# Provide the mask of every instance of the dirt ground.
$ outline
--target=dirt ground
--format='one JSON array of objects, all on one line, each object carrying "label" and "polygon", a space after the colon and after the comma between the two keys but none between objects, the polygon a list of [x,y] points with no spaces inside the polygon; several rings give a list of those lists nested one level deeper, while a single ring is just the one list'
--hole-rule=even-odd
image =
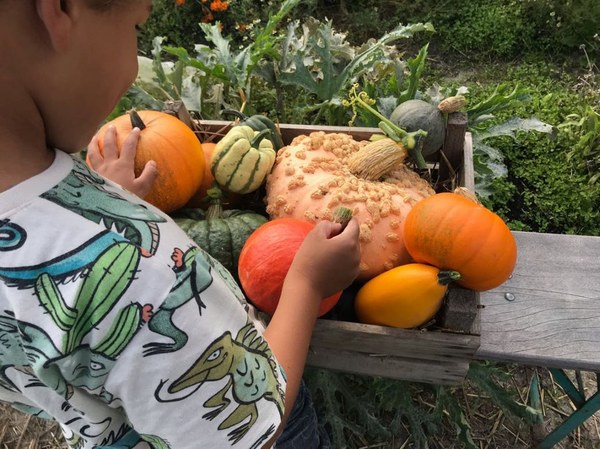
[{"label": "dirt ground", "polygon": [[[528,449],[533,448],[532,428],[518,419],[508,416],[488,398],[482,396],[466,382],[456,391],[462,398],[464,412],[471,427],[474,441],[482,449]],[[66,449],[58,425],[37,418],[24,415],[0,403],[0,449]],[[529,403],[530,380],[535,371],[539,375],[541,390],[541,404],[544,415],[545,432],[550,432],[576,408],[546,369],[506,366],[506,370],[510,372],[512,384],[505,387],[517,389],[521,403]],[[555,449],[600,449],[600,411],[553,448]],[[452,429],[447,429],[438,435],[431,436],[430,449],[461,449],[461,444],[457,442]],[[372,444],[364,444],[356,449],[416,449],[409,439],[405,441],[396,441]],[[594,373],[582,373],[587,398],[596,393],[596,377]],[[574,372],[568,372],[572,377]]]}]

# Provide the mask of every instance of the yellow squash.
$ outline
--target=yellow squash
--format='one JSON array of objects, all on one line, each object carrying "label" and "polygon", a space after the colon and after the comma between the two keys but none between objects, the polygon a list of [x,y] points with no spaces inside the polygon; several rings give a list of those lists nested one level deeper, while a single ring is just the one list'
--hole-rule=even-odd
[{"label": "yellow squash", "polygon": [[417,263],[411,263],[393,268],[373,278],[363,285],[358,292],[355,301],[355,310],[359,321],[363,323],[403,328],[414,328],[425,324],[433,318],[440,308],[448,288],[448,284],[460,278],[460,274],[455,271],[441,271],[437,268],[429,265]]}]

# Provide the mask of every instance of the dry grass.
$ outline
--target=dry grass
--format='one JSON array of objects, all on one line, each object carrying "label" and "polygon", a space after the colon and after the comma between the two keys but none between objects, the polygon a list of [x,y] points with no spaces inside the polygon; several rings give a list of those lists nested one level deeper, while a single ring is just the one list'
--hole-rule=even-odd
[{"label": "dry grass", "polygon": [[62,436],[59,426],[55,423],[40,419],[17,411],[6,405],[0,403],[0,449],[62,449],[67,448]]},{"label": "dry grass", "polygon": [[[482,449],[529,449],[534,447],[531,427],[519,420],[508,416],[488,398],[480,395],[466,382],[458,391],[467,419],[471,426],[474,441]],[[37,418],[24,415],[0,403],[0,449],[66,449],[58,425]],[[552,430],[566,418],[576,407],[553,379],[548,371],[544,369],[511,366],[505,368],[511,373],[511,384],[505,387],[516,389],[522,403],[528,403],[531,376],[536,371],[540,380],[542,408],[545,416],[544,425],[546,431]],[[553,448],[555,449],[600,449],[600,411]],[[445,431],[431,437],[430,449],[461,449],[461,445],[453,437],[454,429],[445,429]],[[405,440],[365,445],[360,449],[416,449],[410,440]],[[596,392],[595,373],[583,373],[587,398]]]}]

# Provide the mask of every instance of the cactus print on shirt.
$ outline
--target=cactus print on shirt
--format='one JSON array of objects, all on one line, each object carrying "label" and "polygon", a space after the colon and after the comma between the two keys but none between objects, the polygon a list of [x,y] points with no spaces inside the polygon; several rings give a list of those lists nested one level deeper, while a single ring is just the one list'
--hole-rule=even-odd
[{"label": "cactus print on shirt", "polygon": [[57,150],[55,162],[47,171],[0,194],[0,399],[25,412],[59,421],[71,448],[172,448],[205,447],[258,448],[274,435],[284,413],[285,376],[261,334],[264,329],[230,274],[192,241],[163,213],[89,170],[82,162]]}]

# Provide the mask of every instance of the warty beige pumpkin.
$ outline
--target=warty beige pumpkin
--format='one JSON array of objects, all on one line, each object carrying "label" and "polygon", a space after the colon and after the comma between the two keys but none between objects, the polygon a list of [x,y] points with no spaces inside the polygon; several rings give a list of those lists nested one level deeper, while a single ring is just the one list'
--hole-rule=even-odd
[{"label": "warty beige pumpkin", "polygon": [[298,218],[313,222],[323,219],[332,220],[335,209],[339,206],[344,206],[352,210],[360,225],[361,263],[359,279],[366,280],[394,267],[412,261],[403,242],[403,221],[414,203],[435,193],[429,183],[401,162],[407,152],[401,148],[397,148],[396,162],[390,163],[390,145],[355,140],[347,133],[327,133],[319,131],[296,137],[290,144],[279,151],[275,163],[266,183],[266,210],[271,218],[289,217]]}]

